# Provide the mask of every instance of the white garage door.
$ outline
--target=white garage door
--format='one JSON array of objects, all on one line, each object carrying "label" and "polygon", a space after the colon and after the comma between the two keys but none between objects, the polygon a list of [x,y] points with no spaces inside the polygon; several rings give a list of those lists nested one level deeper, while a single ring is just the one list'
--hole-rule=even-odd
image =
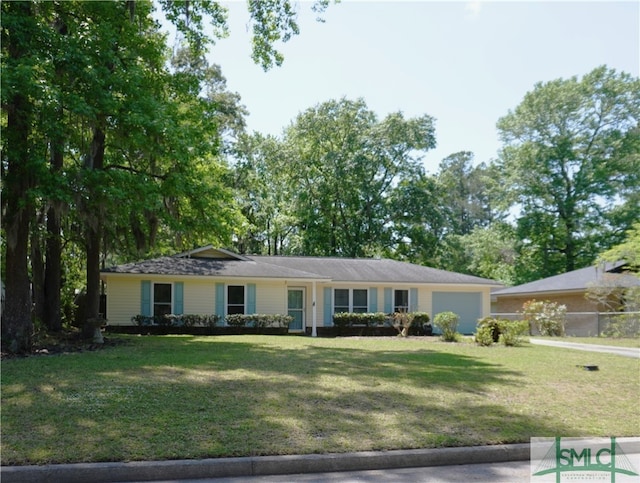
[{"label": "white garage door", "polygon": [[433,292],[433,316],[441,312],[450,311],[456,313],[459,317],[458,332],[465,334],[471,334],[476,331],[477,321],[482,315],[482,293],[478,292]]}]

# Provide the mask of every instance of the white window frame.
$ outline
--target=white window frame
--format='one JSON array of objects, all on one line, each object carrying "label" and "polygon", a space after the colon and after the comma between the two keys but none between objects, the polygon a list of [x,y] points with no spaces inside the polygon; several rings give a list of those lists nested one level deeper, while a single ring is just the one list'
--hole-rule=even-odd
[{"label": "white window frame", "polygon": [[366,306],[359,306],[356,308],[364,308],[365,313],[369,311],[369,307],[370,295],[368,288],[343,288],[337,287],[333,289],[333,302],[332,313],[336,314],[336,306],[335,302],[336,298],[336,290],[344,290],[348,291],[348,312],[353,314],[354,310],[354,299],[353,294],[354,290],[360,290],[366,292]]},{"label": "white window frame", "polygon": [[[170,298],[171,296],[170,305],[170,309],[169,314],[173,314],[175,301],[174,286],[173,282],[152,282],[151,291],[151,313],[155,318],[156,314],[155,308],[156,306],[155,293],[155,285],[170,285]],[[159,302],[158,304],[166,305],[166,302]]]},{"label": "white window frame", "polygon": [[[247,288],[246,284],[227,284],[225,287],[225,315],[240,314],[246,314],[247,306]],[[229,304],[229,287],[243,287],[243,295],[242,312],[237,312],[229,313],[229,307],[240,307],[240,304]]]}]

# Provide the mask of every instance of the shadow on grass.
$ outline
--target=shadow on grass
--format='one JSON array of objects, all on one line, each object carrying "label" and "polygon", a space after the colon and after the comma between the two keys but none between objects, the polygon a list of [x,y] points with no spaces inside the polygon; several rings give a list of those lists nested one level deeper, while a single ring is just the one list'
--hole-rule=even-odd
[{"label": "shadow on grass", "polygon": [[530,436],[569,435],[576,430],[543,415],[519,411],[518,406],[495,400],[486,388],[497,386],[517,389],[527,385],[524,374],[473,357],[423,348],[404,351],[315,345],[300,339],[288,344],[247,342],[186,337],[169,338],[149,338],[109,352],[55,358],[23,373],[10,367],[6,378],[3,373],[2,414],[3,464],[214,457],[329,452],[491,444],[528,441]]}]

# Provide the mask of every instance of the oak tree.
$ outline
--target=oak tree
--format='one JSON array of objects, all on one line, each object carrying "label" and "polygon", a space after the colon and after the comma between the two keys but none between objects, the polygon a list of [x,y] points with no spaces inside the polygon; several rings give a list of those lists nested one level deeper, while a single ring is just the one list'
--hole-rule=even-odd
[{"label": "oak tree", "polygon": [[560,79],[537,84],[516,108],[498,121],[497,125],[504,145],[498,163],[502,176],[502,187],[513,209],[520,209],[516,236],[522,240],[519,259],[527,262],[521,267],[537,267],[520,272],[520,282],[573,270],[591,263],[602,248],[610,244],[612,228],[608,222],[608,215],[616,204],[624,203],[640,190],[640,128],[640,79],[602,66],[580,78]]}]

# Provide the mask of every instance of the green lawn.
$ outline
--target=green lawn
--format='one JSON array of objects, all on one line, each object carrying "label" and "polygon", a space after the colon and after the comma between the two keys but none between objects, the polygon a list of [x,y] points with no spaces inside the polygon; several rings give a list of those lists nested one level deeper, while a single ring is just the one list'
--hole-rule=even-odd
[{"label": "green lawn", "polygon": [[[531,436],[640,436],[640,360],[616,356],[525,344],[521,347],[478,347],[470,343],[447,344],[434,338],[361,338],[329,339],[276,336],[228,336],[210,337],[168,336],[164,337],[122,337],[124,344],[99,351],[5,360],[2,364],[1,464],[16,464],[138,460],[335,452],[527,442]],[[601,370],[592,373],[578,366],[597,363]]]}]

